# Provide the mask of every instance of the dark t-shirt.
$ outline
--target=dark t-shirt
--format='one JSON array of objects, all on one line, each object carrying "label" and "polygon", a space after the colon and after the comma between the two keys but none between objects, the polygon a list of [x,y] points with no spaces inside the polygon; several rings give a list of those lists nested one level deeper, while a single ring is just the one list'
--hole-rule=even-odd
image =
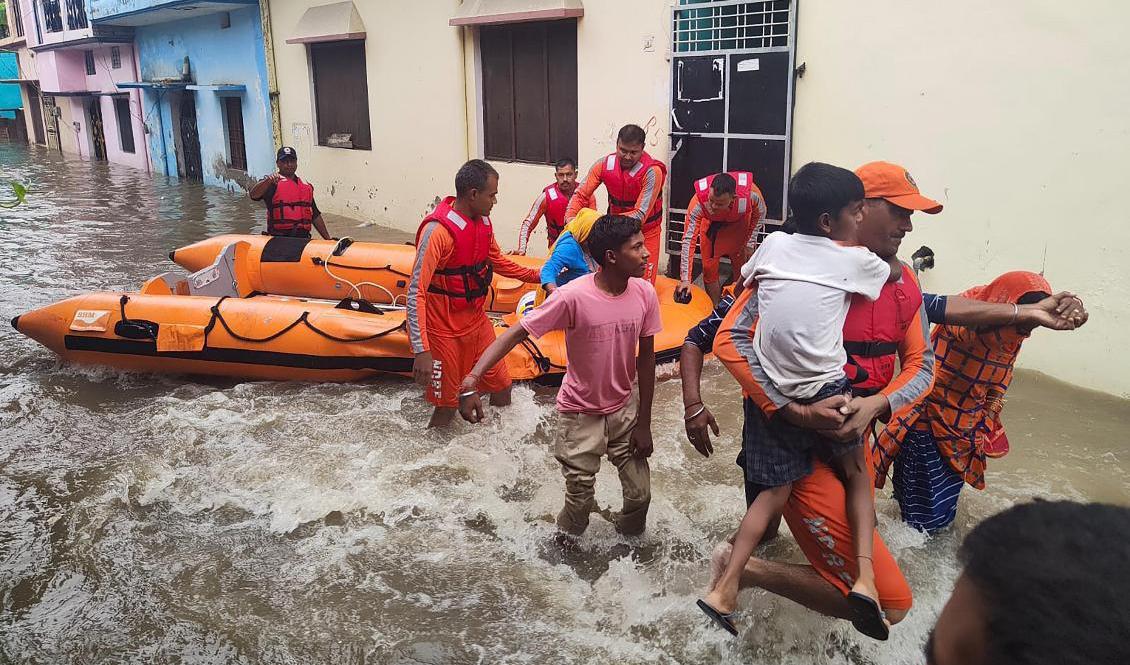
[{"label": "dark t-shirt", "polygon": [[[261,198],[254,200],[261,200],[268,208],[277,190],[277,184],[272,183],[268,188]],[[312,218],[317,218],[321,214],[312,196]]]}]

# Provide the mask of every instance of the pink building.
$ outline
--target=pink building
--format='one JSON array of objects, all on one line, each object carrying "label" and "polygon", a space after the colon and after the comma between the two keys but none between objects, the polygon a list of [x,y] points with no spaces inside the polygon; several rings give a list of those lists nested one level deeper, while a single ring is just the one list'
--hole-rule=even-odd
[{"label": "pink building", "polygon": [[[85,0],[7,0],[9,16],[20,16],[29,57],[21,59],[21,72],[21,78],[25,80],[26,106],[37,105],[43,113],[27,113],[29,125],[41,116],[42,128],[29,127],[28,136],[42,136],[47,146],[90,159],[110,161],[149,171],[150,164],[140,92],[119,90],[116,83],[138,80],[138,69],[133,40],[133,29],[114,26],[93,26]],[[12,4],[18,4],[17,12],[12,11]]]}]

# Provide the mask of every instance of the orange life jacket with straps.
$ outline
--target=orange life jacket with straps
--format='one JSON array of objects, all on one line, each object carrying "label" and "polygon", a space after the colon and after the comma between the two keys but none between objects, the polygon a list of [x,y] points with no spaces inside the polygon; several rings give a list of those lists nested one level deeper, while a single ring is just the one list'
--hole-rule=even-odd
[{"label": "orange life jacket with straps", "polygon": [[483,217],[477,220],[466,217],[453,208],[454,197],[449,196],[443,200],[429,216],[423,220],[416,234],[417,245],[424,227],[432,222],[438,223],[451,234],[455,242],[455,253],[444,267],[436,270],[428,289],[428,293],[448,297],[453,310],[473,308],[482,308],[491,287],[493,268],[489,258],[489,254],[493,233],[489,217]]},{"label": "orange life jacket with straps", "polygon": [[[651,167],[658,166],[666,177],[667,169],[665,164],[652,158],[647,152],[643,152],[639,161],[629,172],[620,169],[618,153],[610,153],[604,160],[602,179],[608,193],[608,213],[613,215],[625,213],[633,209],[643,189],[645,175]],[[661,186],[654,194],[650,208],[645,213],[641,228],[646,230],[662,223],[663,189]]]},{"label": "orange life jacket with straps", "polygon": [[556,240],[562,231],[566,223],[565,216],[570,197],[561,192],[556,182],[543,190],[545,197],[545,211],[544,216],[546,221],[547,233],[550,243]]},{"label": "orange life jacket with straps", "polygon": [[734,200],[728,210],[720,215],[711,215],[706,212],[710,194],[710,189],[717,174],[701,178],[695,182],[695,195],[704,212],[702,232],[713,242],[724,225],[737,222],[744,218],[751,208],[755,210],[763,209],[765,205],[762,193],[754,182],[752,172],[728,172],[736,181]]},{"label": "orange life jacket with straps", "polygon": [[313,217],[313,187],[296,176],[292,178],[282,178],[275,186],[274,194],[268,204],[268,220],[267,229],[268,235],[279,236],[310,237]]},{"label": "orange life jacket with straps", "polygon": [[910,269],[904,263],[902,278],[898,281],[885,284],[878,299],[872,302],[860,294],[854,294],[843,328],[844,346],[849,356],[845,371],[856,393],[862,395],[874,394],[890,383],[894,376],[899,345],[920,309],[923,299],[922,293]]}]

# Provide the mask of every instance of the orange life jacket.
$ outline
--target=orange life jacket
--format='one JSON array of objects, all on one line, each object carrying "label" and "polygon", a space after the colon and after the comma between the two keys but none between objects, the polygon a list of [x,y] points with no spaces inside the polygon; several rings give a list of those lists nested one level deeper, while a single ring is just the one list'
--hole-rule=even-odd
[{"label": "orange life jacket", "polygon": [[570,197],[561,192],[556,182],[543,190],[545,197],[545,217],[549,241],[551,245],[561,233],[566,223],[565,218],[566,211]]},{"label": "orange life jacket", "polygon": [[910,269],[904,264],[901,281],[885,283],[878,300],[870,301],[862,294],[854,294],[843,328],[844,344],[849,359],[845,371],[855,390],[862,394],[873,394],[887,385],[894,378],[898,348],[921,306],[923,297]]},{"label": "orange life jacket", "polygon": [[[741,221],[751,208],[755,210],[764,210],[765,205],[762,193],[754,182],[752,172],[728,172],[736,181],[734,200],[726,212],[717,216],[707,213],[707,206],[710,196],[710,189],[717,174],[701,178],[695,182],[695,195],[704,211],[702,232],[713,242],[724,225]],[[758,213],[758,221],[762,215]]]},{"label": "orange life jacket", "polygon": [[310,237],[313,217],[313,187],[296,176],[292,178],[282,178],[275,186],[275,191],[268,205],[268,222],[267,229],[268,235],[279,236]]},{"label": "orange life jacket", "polygon": [[453,208],[454,197],[449,196],[443,200],[429,216],[423,220],[416,234],[417,245],[424,227],[431,222],[437,222],[451,234],[455,241],[455,253],[445,266],[435,271],[427,292],[449,298],[453,310],[473,308],[482,308],[486,297],[490,292],[493,270],[489,255],[493,232],[489,217],[483,217],[477,220],[466,217]]},{"label": "orange life jacket", "polygon": [[[665,164],[652,158],[647,152],[643,152],[639,161],[629,172],[620,169],[618,153],[611,153],[605,157],[602,179],[608,193],[608,214],[622,214],[634,208],[643,188],[645,174],[653,166],[659,166],[664,175],[668,172]],[[661,186],[655,194],[650,209],[645,212],[642,226],[645,231],[662,222],[663,190]]]}]

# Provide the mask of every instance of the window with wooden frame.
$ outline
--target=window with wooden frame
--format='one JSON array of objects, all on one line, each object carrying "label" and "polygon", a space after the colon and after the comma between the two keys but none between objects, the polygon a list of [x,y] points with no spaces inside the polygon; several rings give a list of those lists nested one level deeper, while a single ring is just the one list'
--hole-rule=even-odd
[{"label": "window with wooden frame", "polygon": [[113,99],[121,146],[123,152],[132,154],[136,152],[133,130],[132,117],[129,98],[125,96],[115,96]]},{"label": "window with wooden frame", "polygon": [[96,74],[94,53],[92,49],[84,51],[85,69],[88,76]]},{"label": "window with wooden frame", "polygon": [[114,45],[111,49],[111,65],[112,69],[121,69],[121,58],[120,47]]},{"label": "window with wooden frame", "polygon": [[521,23],[481,27],[479,36],[482,76],[482,107],[484,136],[484,156],[489,159],[545,164],[551,164],[564,157],[576,158],[578,148],[577,109],[577,45],[575,20]]},{"label": "window with wooden frame", "polygon": [[234,96],[222,97],[227,132],[229,155],[229,168],[247,171],[247,164],[244,125],[241,98]]},{"label": "window with wooden frame", "polygon": [[370,150],[372,146],[369,115],[365,53],[365,43],[362,39],[309,44],[309,51],[314,89],[318,145],[330,147]]}]

